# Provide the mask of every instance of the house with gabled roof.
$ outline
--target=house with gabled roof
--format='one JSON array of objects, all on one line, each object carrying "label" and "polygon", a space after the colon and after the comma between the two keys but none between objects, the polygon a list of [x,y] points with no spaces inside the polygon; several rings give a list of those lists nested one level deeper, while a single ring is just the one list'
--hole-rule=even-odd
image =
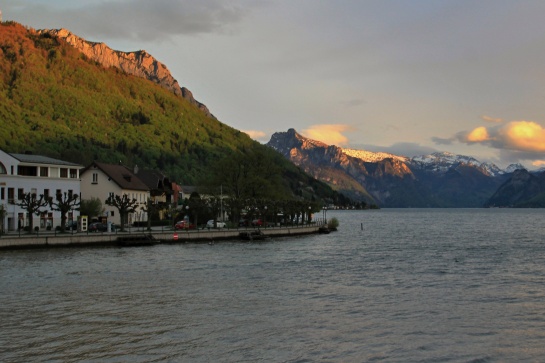
[{"label": "house with gabled roof", "polygon": [[[81,191],[82,199],[98,198],[102,203],[106,213],[100,218],[119,225],[121,222],[117,208],[106,205],[106,201],[110,195],[117,195],[121,196],[126,195],[131,199],[136,199],[139,206],[136,212],[129,214],[128,219],[125,223],[131,224],[135,222],[145,222],[149,219],[145,210],[147,201],[150,196],[150,188],[132,170],[125,166],[120,164],[108,164],[95,161],[90,165],[81,171]],[[95,216],[87,216],[91,218]]]},{"label": "house with gabled roof", "polygon": [[135,175],[149,187],[150,193],[150,202],[159,207],[157,211],[160,219],[165,218],[166,213],[173,204],[173,193],[172,184],[167,176],[161,172],[154,170],[141,169],[136,166],[135,165],[134,170]]},{"label": "house with gabled roof", "polygon": [[[0,202],[7,213],[2,224],[9,232],[29,225],[29,219],[33,217],[33,226],[42,229],[53,228],[60,226],[61,220],[60,212],[45,208],[43,213],[39,216],[33,215],[29,216],[26,210],[17,205],[25,194],[30,193],[52,197],[59,193],[80,194],[80,171],[82,165],[31,153],[20,154],[16,153],[8,153],[0,150]],[[67,215],[68,220],[76,220],[78,212],[74,210]]]},{"label": "house with gabled roof", "polygon": [[167,176],[161,172],[154,170],[141,169],[135,166],[134,171],[135,175],[142,181],[147,185],[150,190],[150,194],[151,200],[154,204],[158,204],[162,203],[166,204],[170,204],[173,202],[172,198],[173,192],[172,188],[172,184]]}]

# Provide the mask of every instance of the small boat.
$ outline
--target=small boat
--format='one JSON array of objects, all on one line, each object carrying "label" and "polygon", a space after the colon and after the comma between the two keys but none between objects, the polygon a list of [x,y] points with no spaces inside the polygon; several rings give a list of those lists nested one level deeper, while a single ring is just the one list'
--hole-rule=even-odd
[{"label": "small boat", "polygon": [[264,234],[260,230],[257,230],[253,231],[249,231],[241,232],[239,233],[239,237],[243,240],[251,240],[249,241],[258,240],[263,240],[269,238],[269,237]]},{"label": "small boat", "polygon": [[121,236],[117,238],[118,245],[126,247],[133,246],[147,246],[156,244],[157,242],[153,235],[149,234],[144,234],[140,235],[133,235]]},{"label": "small boat", "polygon": [[321,228],[320,226],[318,232],[321,234],[328,234],[332,231],[326,226],[322,226]]}]

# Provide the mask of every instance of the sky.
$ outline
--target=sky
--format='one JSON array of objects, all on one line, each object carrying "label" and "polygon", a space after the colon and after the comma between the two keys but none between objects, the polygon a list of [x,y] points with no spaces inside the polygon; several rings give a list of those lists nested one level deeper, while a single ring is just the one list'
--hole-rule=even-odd
[{"label": "sky", "polygon": [[512,163],[521,163],[529,169],[545,167],[545,0],[276,0],[84,0],[0,0],[3,21],[12,20],[33,28],[65,28],[84,39],[105,43],[115,50],[132,51],[144,49],[165,65],[182,86],[187,87],[221,122],[246,132],[259,142],[267,142],[273,133],[295,129],[304,136],[342,147],[387,152],[408,156],[444,151],[470,156],[505,167]]}]

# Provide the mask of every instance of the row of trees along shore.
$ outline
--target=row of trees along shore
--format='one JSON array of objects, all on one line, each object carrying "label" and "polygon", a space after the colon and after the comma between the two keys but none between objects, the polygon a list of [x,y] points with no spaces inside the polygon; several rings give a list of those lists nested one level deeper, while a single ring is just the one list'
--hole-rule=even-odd
[{"label": "row of trees along shore", "polygon": [[[323,184],[309,177],[308,182],[297,185],[286,185],[295,179],[287,177],[282,173],[302,173],[296,166],[291,170],[282,169],[277,159],[283,157],[268,148],[264,147],[232,153],[214,163],[201,183],[202,187],[177,205],[166,203],[153,203],[150,199],[143,205],[125,195],[112,195],[106,200],[106,204],[117,208],[122,222],[120,227],[123,232],[129,214],[141,211],[148,215],[147,224],[150,229],[153,220],[157,221],[161,215],[168,222],[173,224],[187,216],[195,225],[224,216],[231,226],[238,226],[240,219],[251,220],[261,218],[265,224],[291,223],[306,223],[310,221],[312,214],[318,212],[327,204],[348,204],[350,200],[338,193],[329,191],[329,196],[323,197],[328,191],[323,189]],[[103,210],[100,200],[93,198],[89,200],[80,200],[78,195],[64,192],[51,197],[34,193],[25,193],[17,204],[31,215],[42,215],[46,208],[61,212],[61,229],[64,233],[68,212],[81,209],[82,214],[93,216],[102,215]],[[159,195],[164,192],[172,194],[172,191],[152,191],[152,195]],[[29,218],[29,229],[33,232],[33,218]],[[361,203],[358,207],[365,208],[365,203]]]},{"label": "row of trees along shore", "polygon": [[[263,225],[270,225],[298,223],[310,223],[312,214],[323,209],[319,203],[300,200],[241,199],[236,199],[222,195],[201,197],[196,191],[188,199],[184,200],[182,204],[176,206],[165,203],[154,204],[150,199],[143,205],[125,195],[113,195],[106,200],[106,204],[116,207],[122,221],[127,221],[127,216],[140,210],[147,213],[149,217],[146,222],[150,229],[153,218],[158,216],[160,211],[163,211],[169,222],[175,223],[187,216],[197,226],[199,222],[204,223],[221,215],[225,215],[232,226],[237,226],[242,219],[250,222],[255,219],[262,219]],[[17,204],[30,215],[42,215],[48,207],[52,210],[60,212],[61,216],[60,230],[64,233],[69,211],[80,210],[80,204],[87,205],[81,209],[94,216],[101,215],[103,209],[100,200],[96,199],[80,201],[77,194],[64,193],[58,194],[54,198],[34,193],[25,193]],[[33,218],[29,218],[29,231],[33,231]],[[121,223],[121,231],[123,231],[125,223]]]}]

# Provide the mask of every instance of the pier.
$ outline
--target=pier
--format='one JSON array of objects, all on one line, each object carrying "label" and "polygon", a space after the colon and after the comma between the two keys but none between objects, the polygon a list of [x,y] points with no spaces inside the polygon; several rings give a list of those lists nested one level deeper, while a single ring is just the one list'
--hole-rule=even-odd
[{"label": "pier", "polygon": [[129,232],[93,233],[73,233],[67,232],[63,234],[48,232],[44,232],[37,234],[9,234],[0,236],[0,249],[39,248],[56,247],[95,246],[99,245],[110,246],[123,246],[127,245],[136,246],[141,245],[177,243],[193,243],[229,240],[241,240],[240,236],[241,232],[261,231],[266,237],[279,237],[315,234],[319,233],[320,225],[312,224],[301,226],[292,226],[265,228],[229,229],[170,230],[154,230],[150,231],[134,230]]}]

